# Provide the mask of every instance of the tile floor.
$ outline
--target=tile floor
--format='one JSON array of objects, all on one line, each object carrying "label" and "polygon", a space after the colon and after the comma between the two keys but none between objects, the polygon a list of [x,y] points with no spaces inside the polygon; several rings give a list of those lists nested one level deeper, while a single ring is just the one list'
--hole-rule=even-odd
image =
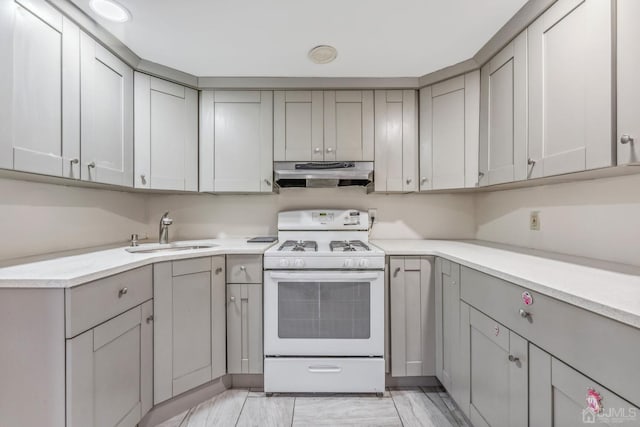
[{"label": "tile floor", "polygon": [[279,394],[267,398],[262,390],[230,389],[155,427],[188,427],[243,426],[277,427],[284,426],[398,426],[469,427],[445,390],[440,387],[410,387],[388,389],[381,398],[369,395],[351,394],[347,395]]}]

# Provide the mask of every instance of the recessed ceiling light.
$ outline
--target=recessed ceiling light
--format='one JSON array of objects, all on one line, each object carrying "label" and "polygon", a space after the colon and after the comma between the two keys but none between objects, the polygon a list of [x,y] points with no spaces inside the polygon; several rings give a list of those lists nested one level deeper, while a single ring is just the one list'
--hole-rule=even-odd
[{"label": "recessed ceiling light", "polygon": [[91,0],[90,5],[91,9],[102,18],[116,22],[121,23],[131,20],[131,13],[123,6],[112,0]]},{"label": "recessed ceiling light", "polygon": [[337,50],[333,46],[325,45],[320,45],[315,47],[310,50],[308,55],[311,60],[315,63],[320,64],[326,64],[331,62],[336,59],[337,55]]}]

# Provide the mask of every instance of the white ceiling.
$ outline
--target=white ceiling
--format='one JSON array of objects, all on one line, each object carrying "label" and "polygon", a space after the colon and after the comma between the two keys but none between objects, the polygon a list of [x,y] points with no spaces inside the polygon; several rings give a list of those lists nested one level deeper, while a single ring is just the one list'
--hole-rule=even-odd
[{"label": "white ceiling", "polygon": [[[132,20],[123,24],[114,24],[97,17],[88,6],[90,0],[71,0],[110,31],[142,58],[199,76],[330,77],[417,77],[470,58],[516,13],[526,0],[257,0],[119,0],[132,13]],[[338,49],[338,57],[332,64],[320,65],[312,63],[307,57],[308,50],[317,44],[330,44]]]}]

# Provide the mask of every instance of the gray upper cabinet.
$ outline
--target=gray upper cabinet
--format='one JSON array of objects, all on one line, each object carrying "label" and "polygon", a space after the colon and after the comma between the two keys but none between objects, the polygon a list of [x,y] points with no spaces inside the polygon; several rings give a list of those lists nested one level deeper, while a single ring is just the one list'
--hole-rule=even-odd
[{"label": "gray upper cabinet", "polygon": [[636,163],[640,161],[640,104],[638,100],[640,96],[640,58],[638,54],[640,39],[640,29],[637,23],[640,18],[640,2],[633,0],[617,0],[617,158],[618,164]]},{"label": "gray upper cabinet", "polygon": [[390,284],[389,288],[391,337],[391,373],[393,377],[416,376],[433,376],[435,372],[435,322],[434,273],[433,269],[434,259],[430,257],[390,257]]},{"label": "gray upper cabinet", "polygon": [[531,160],[529,176],[535,178],[610,166],[614,164],[612,134],[612,6],[608,0],[559,0],[528,27],[528,50],[529,124],[528,155]]},{"label": "gray upper cabinet", "polygon": [[154,342],[154,400],[156,404],[226,374],[225,327],[225,256],[215,256],[154,264],[154,315],[155,319]]},{"label": "gray upper cabinet", "polygon": [[200,99],[200,191],[215,192],[271,192],[273,173],[273,91],[202,91]]},{"label": "gray upper cabinet", "polygon": [[479,71],[475,71],[420,89],[420,190],[430,190],[474,187],[478,185],[479,111],[480,84]]},{"label": "gray upper cabinet", "polygon": [[198,191],[198,91],[177,84],[136,72],[134,104],[135,114],[135,164],[134,187],[167,190]]},{"label": "gray upper cabinet", "polygon": [[80,34],[81,93],[81,178],[88,181],[125,186],[133,186],[133,70],[85,33]]},{"label": "gray upper cabinet", "polygon": [[37,0],[26,2],[5,1],[0,10],[0,51],[4,52],[0,66],[0,127],[3,131],[0,137],[0,167],[35,173],[73,178],[79,178],[80,132],[80,68],[79,64],[80,34],[79,28],[46,2]]},{"label": "gray upper cabinet", "polygon": [[373,91],[368,90],[362,91],[341,91],[324,91],[324,160],[331,161],[374,161],[374,101]]},{"label": "gray upper cabinet", "polygon": [[324,100],[322,91],[274,91],[274,161],[322,161],[325,157],[323,129],[323,110]]},{"label": "gray upper cabinet", "polygon": [[416,91],[412,90],[375,90],[375,99],[375,191],[381,192],[410,191],[416,191],[418,187],[417,179],[418,173],[418,115]]},{"label": "gray upper cabinet", "polygon": [[[587,424],[598,424],[610,426],[621,425],[636,427],[640,426],[640,409],[584,375],[535,346],[530,344],[529,348],[530,366],[529,394],[530,398],[530,416],[529,425],[539,427],[566,426],[583,426]],[[589,409],[587,403],[589,398],[593,403],[597,402],[599,397],[599,408]]]},{"label": "gray upper cabinet", "polygon": [[468,403],[468,417],[475,427],[528,427],[528,352],[527,341],[497,322],[466,304],[461,304],[461,356],[470,370],[468,402],[457,403],[466,409]]},{"label": "gray upper cabinet", "polygon": [[527,178],[527,34],[525,30],[509,44],[481,69],[481,84],[479,170],[479,185],[483,186],[523,180]]},{"label": "gray upper cabinet", "polygon": [[67,341],[66,349],[67,359],[67,427],[110,427],[114,426],[131,427],[135,426],[152,406],[153,327],[152,318],[153,309],[151,300],[116,317]]}]

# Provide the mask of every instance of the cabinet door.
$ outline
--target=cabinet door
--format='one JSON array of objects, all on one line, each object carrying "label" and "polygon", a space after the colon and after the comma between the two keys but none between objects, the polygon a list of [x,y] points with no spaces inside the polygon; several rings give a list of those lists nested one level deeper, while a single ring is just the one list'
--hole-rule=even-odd
[{"label": "cabinet door", "polygon": [[201,95],[200,162],[200,191],[229,192],[271,192],[273,171],[273,91],[204,91]]},{"label": "cabinet door", "polygon": [[228,284],[227,289],[227,359],[228,373],[232,374],[263,373],[263,359],[262,304],[262,284]]},{"label": "cabinet door", "polygon": [[134,187],[139,188],[197,191],[198,177],[198,91],[144,74],[135,72],[135,172]]},{"label": "cabinet door", "polygon": [[474,309],[466,307],[469,311],[468,322],[462,326],[465,330],[462,341],[462,353],[468,357],[471,377],[470,382],[469,418],[474,426],[501,427],[526,427],[528,423],[528,349],[526,340]]},{"label": "cabinet door", "polygon": [[375,95],[375,123],[376,127],[375,138],[375,191],[387,192],[400,191],[415,191],[418,187],[417,183],[418,161],[417,114],[417,105],[416,92],[412,90],[376,90]]},{"label": "cabinet door", "polygon": [[459,368],[458,358],[460,350],[460,266],[442,258],[437,258],[435,272],[435,300],[436,352],[436,376],[453,397],[456,390],[454,383],[454,373]]},{"label": "cabinet door", "polygon": [[479,72],[476,71],[421,89],[420,96],[421,113],[420,118],[420,148],[421,152],[420,169],[420,190],[474,187],[478,184],[479,98]]},{"label": "cabinet door", "polygon": [[154,400],[156,404],[225,374],[225,362],[224,347],[225,343],[224,326],[225,309],[224,304],[224,256],[217,256],[154,264],[154,295],[156,324],[154,346],[155,350],[154,369]]},{"label": "cabinet door", "polygon": [[323,122],[323,91],[275,91],[274,96],[274,161],[324,161]]},{"label": "cabinet door", "polygon": [[390,297],[391,349],[392,361],[391,372],[392,376],[433,376],[435,372],[435,330],[433,268],[433,259],[428,257],[390,257]]},{"label": "cabinet door", "polygon": [[525,30],[481,69],[480,147],[479,153],[479,185],[490,185],[527,179],[527,82],[526,77],[527,34]]},{"label": "cabinet door", "polygon": [[640,29],[637,23],[640,16],[640,2],[632,0],[617,0],[617,158],[618,164],[635,163],[640,162],[640,104],[638,100],[640,96],[640,57],[638,53],[640,37]]},{"label": "cabinet door", "polygon": [[374,101],[373,91],[324,91],[324,160],[331,161],[374,161]]},{"label": "cabinet door", "polygon": [[35,173],[74,178],[79,178],[80,132],[79,128],[80,106],[79,28],[51,6],[43,1],[21,2],[7,1],[1,6],[0,13],[1,50],[5,53],[0,68],[0,127],[2,131],[0,138],[0,167]]},{"label": "cabinet door", "polygon": [[133,182],[133,72],[131,68],[96,42],[86,34],[82,33],[80,38],[81,54],[81,137],[82,162],[81,178],[85,180],[115,185],[132,186]]},{"label": "cabinet door", "polygon": [[613,165],[612,124],[612,55],[611,2],[600,0],[560,0],[528,27],[529,139],[529,156],[533,162],[529,173],[530,177],[550,176]]},{"label": "cabinet door", "polygon": [[[640,426],[640,409],[619,397],[607,389],[535,346],[530,344],[529,348],[530,364],[530,378],[529,387],[530,403],[529,425],[539,427],[565,426],[570,427],[584,426],[586,424]],[[601,409],[599,413],[590,410],[587,404],[590,395],[595,398],[596,393],[601,398],[600,403]]]},{"label": "cabinet door", "polygon": [[99,326],[67,341],[67,427],[74,427],[134,427],[151,407],[153,353],[152,342],[153,333],[151,320],[153,311],[152,302],[149,302],[130,310]]}]

